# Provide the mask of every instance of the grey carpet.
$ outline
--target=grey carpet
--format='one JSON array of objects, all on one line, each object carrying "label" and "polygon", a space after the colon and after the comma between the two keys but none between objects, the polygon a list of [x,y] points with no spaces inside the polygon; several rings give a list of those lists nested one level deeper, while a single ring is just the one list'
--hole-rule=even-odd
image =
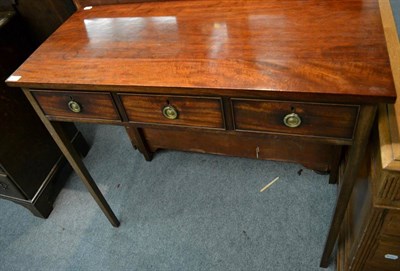
[{"label": "grey carpet", "polygon": [[394,14],[395,22],[396,20],[397,30],[400,37],[400,0],[390,0],[392,8]]},{"label": "grey carpet", "polygon": [[[122,127],[83,125],[79,127],[93,146],[85,162],[102,191],[122,223],[119,228],[112,228],[79,180],[76,175],[72,175],[56,202],[51,216],[46,220],[35,218],[24,208],[5,200],[0,200],[0,270],[97,270],[255,270],[290,271],[335,270],[334,263],[327,270],[318,267],[335,200],[336,187],[328,184],[328,176],[321,176],[294,164],[168,151],[159,152],[152,162],[146,162],[137,151],[133,151]],[[260,194],[259,189],[276,176],[281,178],[268,190]],[[400,25],[400,1],[392,0],[396,21]],[[303,169],[302,174],[298,175],[299,169]]]},{"label": "grey carpet", "polygon": [[[34,217],[23,208],[5,200],[0,201],[1,216],[0,261],[2,270],[311,270],[317,270],[334,203],[336,187],[328,184],[327,176],[318,175],[295,164],[169,151],[163,151],[157,154],[152,162],[146,162],[138,152],[133,150],[123,128],[108,126],[81,125],[80,129],[94,145],[85,161],[93,176],[122,223],[118,229],[112,228],[77,177],[73,175],[57,199],[54,210],[48,220],[42,220]],[[268,190],[260,194],[260,188],[277,176],[281,178]],[[327,270],[334,270],[333,265]]]}]

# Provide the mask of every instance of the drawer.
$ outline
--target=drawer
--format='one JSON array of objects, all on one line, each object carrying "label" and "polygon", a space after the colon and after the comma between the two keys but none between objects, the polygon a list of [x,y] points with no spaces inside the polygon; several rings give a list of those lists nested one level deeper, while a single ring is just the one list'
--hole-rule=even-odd
[{"label": "drawer", "polygon": [[366,263],[366,270],[371,270],[394,271],[400,271],[400,243],[393,240],[392,242],[384,242],[380,241],[375,251],[371,254]]},{"label": "drawer", "polygon": [[386,216],[382,228],[382,234],[396,236],[400,237],[400,212],[391,210]]},{"label": "drawer", "polygon": [[119,93],[119,96],[125,109],[129,122],[140,123],[185,126],[209,128],[220,129],[224,129],[224,122],[222,110],[222,104],[220,98],[178,96],[156,95],[146,95],[124,94]]},{"label": "drawer", "polygon": [[13,184],[12,180],[9,179],[8,176],[2,173],[1,175],[0,173],[0,194],[3,195],[7,196],[21,199],[25,199],[25,198],[21,193],[17,187]]},{"label": "drawer", "polygon": [[232,99],[232,104],[235,127],[236,130],[246,131],[267,132],[298,135],[347,139],[352,139],[359,109],[359,106],[349,105],[337,105],[325,104],[303,103],[260,100],[236,99]]},{"label": "drawer", "polygon": [[67,91],[56,91],[32,90],[31,92],[41,107],[44,113],[51,119],[66,119],[79,120],[86,119],[120,121],[120,118],[117,110],[115,107],[110,93],[98,93]]},{"label": "drawer", "polygon": [[262,159],[283,161],[299,163],[308,168],[319,171],[326,171],[330,169],[332,158],[335,152],[335,146],[309,141],[304,141],[282,136],[250,133],[242,133],[213,130],[194,131],[193,129],[172,129],[168,127],[146,127],[141,129],[147,145],[150,151],[154,152],[160,149],[169,149],[205,153],[209,153],[232,156],[245,157],[256,159]]}]

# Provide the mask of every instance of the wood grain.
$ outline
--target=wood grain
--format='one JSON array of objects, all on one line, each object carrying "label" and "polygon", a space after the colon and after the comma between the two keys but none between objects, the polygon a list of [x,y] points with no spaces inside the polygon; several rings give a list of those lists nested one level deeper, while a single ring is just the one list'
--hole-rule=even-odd
[{"label": "wood grain", "polygon": [[[181,96],[149,95],[139,95],[119,94],[120,97],[130,122],[141,123],[147,123],[184,126],[191,126],[207,128],[215,128],[224,129],[224,124],[222,106],[222,102],[220,98],[208,98]],[[177,110],[178,114],[177,119],[171,120],[163,116],[162,108],[169,105],[172,106]]]},{"label": "wood grain", "polygon": [[[302,135],[307,136],[332,137],[352,139],[358,114],[359,106],[349,106],[322,104],[287,102],[259,100],[232,99],[235,124],[236,130],[249,131],[260,131]],[[283,120],[286,115],[292,113],[296,113],[301,119],[300,127],[292,128],[285,126]]]},{"label": "wood grain", "polygon": [[88,90],[115,88],[127,90],[141,86],[171,88],[217,89],[222,96],[226,91],[236,91],[237,95],[256,90],[274,94],[276,98],[284,94],[334,97],[339,100],[350,103],[360,99],[364,102],[393,102],[396,96],[377,0],[326,0],[322,2],[317,0],[286,0],[256,1],[212,0],[206,1],[182,1],[96,6],[89,10],[78,11],[51,36],[14,74],[23,77],[17,82],[7,82],[13,86],[60,88],[73,84]]},{"label": "wood grain", "polygon": [[126,125],[126,130],[130,139],[135,149],[136,146],[138,150],[142,153],[146,160],[147,161],[151,161],[153,156],[153,154],[149,149],[147,145],[147,142],[144,141],[143,138],[141,131],[139,129],[132,125]]},{"label": "wood grain", "polygon": [[258,159],[270,159],[289,162],[299,163],[310,169],[321,171],[329,172],[333,154],[335,150],[335,146],[292,138],[273,135],[243,134],[238,134],[232,131],[214,131],[214,130],[199,132],[194,130],[184,129],[146,128],[143,128],[144,137],[151,151],[154,152],[158,149],[170,149],[187,151],[205,153],[209,153],[250,158],[257,159],[256,150],[258,146]]},{"label": "wood grain", "polygon": [[385,258],[385,254],[392,254],[400,256],[400,250],[399,243],[392,240],[389,241],[379,241],[375,250],[366,263],[366,270],[375,270],[394,271],[398,271],[400,266],[399,260],[390,260]]},{"label": "wood grain", "polygon": [[[376,165],[373,171],[374,185],[375,192],[374,195],[374,203],[377,207],[395,209],[400,211],[400,166],[399,161],[385,158],[389,153],[386,149],[391,147],[390,139],[387,138],[388,132],[382,128],[386,127],[380,123],[382,121],[387,121],[387,117],[383,118],[380,115],[379,120],[379,137],[375,140],[378,142],[374,148],[375,154],[374,161]],[[387,148],[383,148],[382,144],[385,144]],[[384,161],[389,161],[388,165]]]},{"label": "wood grain", "polygon": [[[392,69],[394,81],[397,91],[400,91],[400,44],[398,36],[398,32],[389,0],[379,0],[382,20],[385,35]],[[388,120],[383,120],[387,123],[389,130],[387,135],[383,135],[383,130],[380,134],[381,138],[384,137],[390,138],[390,146],[381,143],[382,151],[382,157],[390,157],[384,164],[400,164],[400,103],[397,102],[393,105],[389,105],[387,108],[387,113],[384,113]],[[381,125],[380,121],[379,125]]]},{"label": "wood grain", "polygon": [[356,187],[353,189],[352,200],[347,210],[347,217],[342,229],[339,244],[339,252],[338,265],[342,271],[352,270],[357,271],[394,270],[399,270],[399,261],[385,259],[384,254],[395,254],[399,255],[400,233],[400,177],[399,166],[393,163],[381,163],[385,160],[380,156],[389,154],[382,146],[391,147],[389,132],[387,111],[385,106],[381,106],[379,112],[378,124],[379,130],[375,125],[367,153],[364,157],[361,169],[358,174]]},{"label": "wood grain", "polygon": [[[82,119],[113,120],[120,121],[119,115],[114,105],[110,93],[90,93],[82,92],[60,91],[46,91],[42,90],[36,91],[37,90],[31,92],[41,107],[44,113],[45,114],[53,119],[66,119],[64,118],[80,120]],[[81,107],[81,112],[77,113],[73,112],[67,107],[70,100],[76,101]]]}]

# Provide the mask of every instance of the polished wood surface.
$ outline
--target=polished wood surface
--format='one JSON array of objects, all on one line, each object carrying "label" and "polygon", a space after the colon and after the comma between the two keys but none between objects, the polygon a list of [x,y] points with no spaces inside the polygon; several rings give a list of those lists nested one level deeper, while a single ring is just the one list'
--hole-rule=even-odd
[{"label": "polished wood surface", "polygon": [[[222,107],[222,102],[220,98],[213,98],[178,96],[148,95],[133,95],[119,94],[127,114],[128,119],[130,122],[141,123],[149,123],[169,125],[190,126],[207,128],[224,129],[224,123]],[[177,110],[177,119],[169,119],[164,116],[162,112],[163,108],[167,106],[171,106]]]},{"label": "polished wood surface", "polygon": [[332,169],[331,165],[335,150],[335,146],[312,142],[310,141],[302,142],[299,138],[294,139],[290,137],[282,137],[271,135],[249,134],[238,134],[234,132],[226,133],[227,132],[209,130],[209,131],[200,133],[194,129],[176,129],[174,130],[162,128],[143,128],[143,134],[151,152],[155,152],[159,149],[167,149],[224,155],[244,157],[263,160],[270,159],[281,161],[292,162],[301,164],[305,167],[324,172],[328,172]]},{"label": "polished wood surface", "polygon": [[[57,119],[61,120],[68,119],[74,119],[78,121],[82,119],[86,119],[111,120],[120,121],[120,117],[115,107],[112,99],[110,93],[94,93],[82,92],[60,91],[55,92],[51,91],[37,90],[39,91],[32,91],[32,93],[46,115],[53,119]],[[69,101],[74,101],[79,104],[81,109],[80,112],[72,112],[68,106]]]},{"label": "polished wood surface", "polygon": [[138,87],[166,87],[218,89],[220,94],[246,93],[246,90],[274,94],[276,98],[290,94],[309,98],[328,97],[344,102],[392,102],[396,98],[377,0],[280,1],[240,1],[209,1],[181,1],[105,6],[96,6],[89,10],[83,10],[76,13],[13,74],[22,77],[17,83],[9,82],[13,86],[60,88],[73,86],[88,90],[111,89],[138,91]]},{"label": "polished wood surface", "polygon": [[[288,102],[280,101],[256,100],[232,99],[235,127],[236,130],[247,131],[260,131],[281,133],[295,135],[322,137],[332,137],[352,139],[359,108],[358,106],[350,106],[322,104]],[[287,127],[284,123],[285,116],[292,113],[297,114],[301,120],[301,124],[297,127]]]}]

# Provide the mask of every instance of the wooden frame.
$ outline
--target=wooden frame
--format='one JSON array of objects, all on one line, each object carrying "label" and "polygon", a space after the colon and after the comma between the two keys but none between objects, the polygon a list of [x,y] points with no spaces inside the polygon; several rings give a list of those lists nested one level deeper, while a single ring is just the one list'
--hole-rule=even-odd
[{"label": "wooden frame", "polygon": [[[382,160],[382,165],[384,169],[393,170],[398,170],[400,166],[400,103],[398,100],[394,105],[381,106],[379,109],[379,125],[382,131],[390,131],[380,134],[380,140]],[[396,89],[400,91],[400,45],[395,22],[389,0],[379,0],[382,20],[392,69]]]}]

